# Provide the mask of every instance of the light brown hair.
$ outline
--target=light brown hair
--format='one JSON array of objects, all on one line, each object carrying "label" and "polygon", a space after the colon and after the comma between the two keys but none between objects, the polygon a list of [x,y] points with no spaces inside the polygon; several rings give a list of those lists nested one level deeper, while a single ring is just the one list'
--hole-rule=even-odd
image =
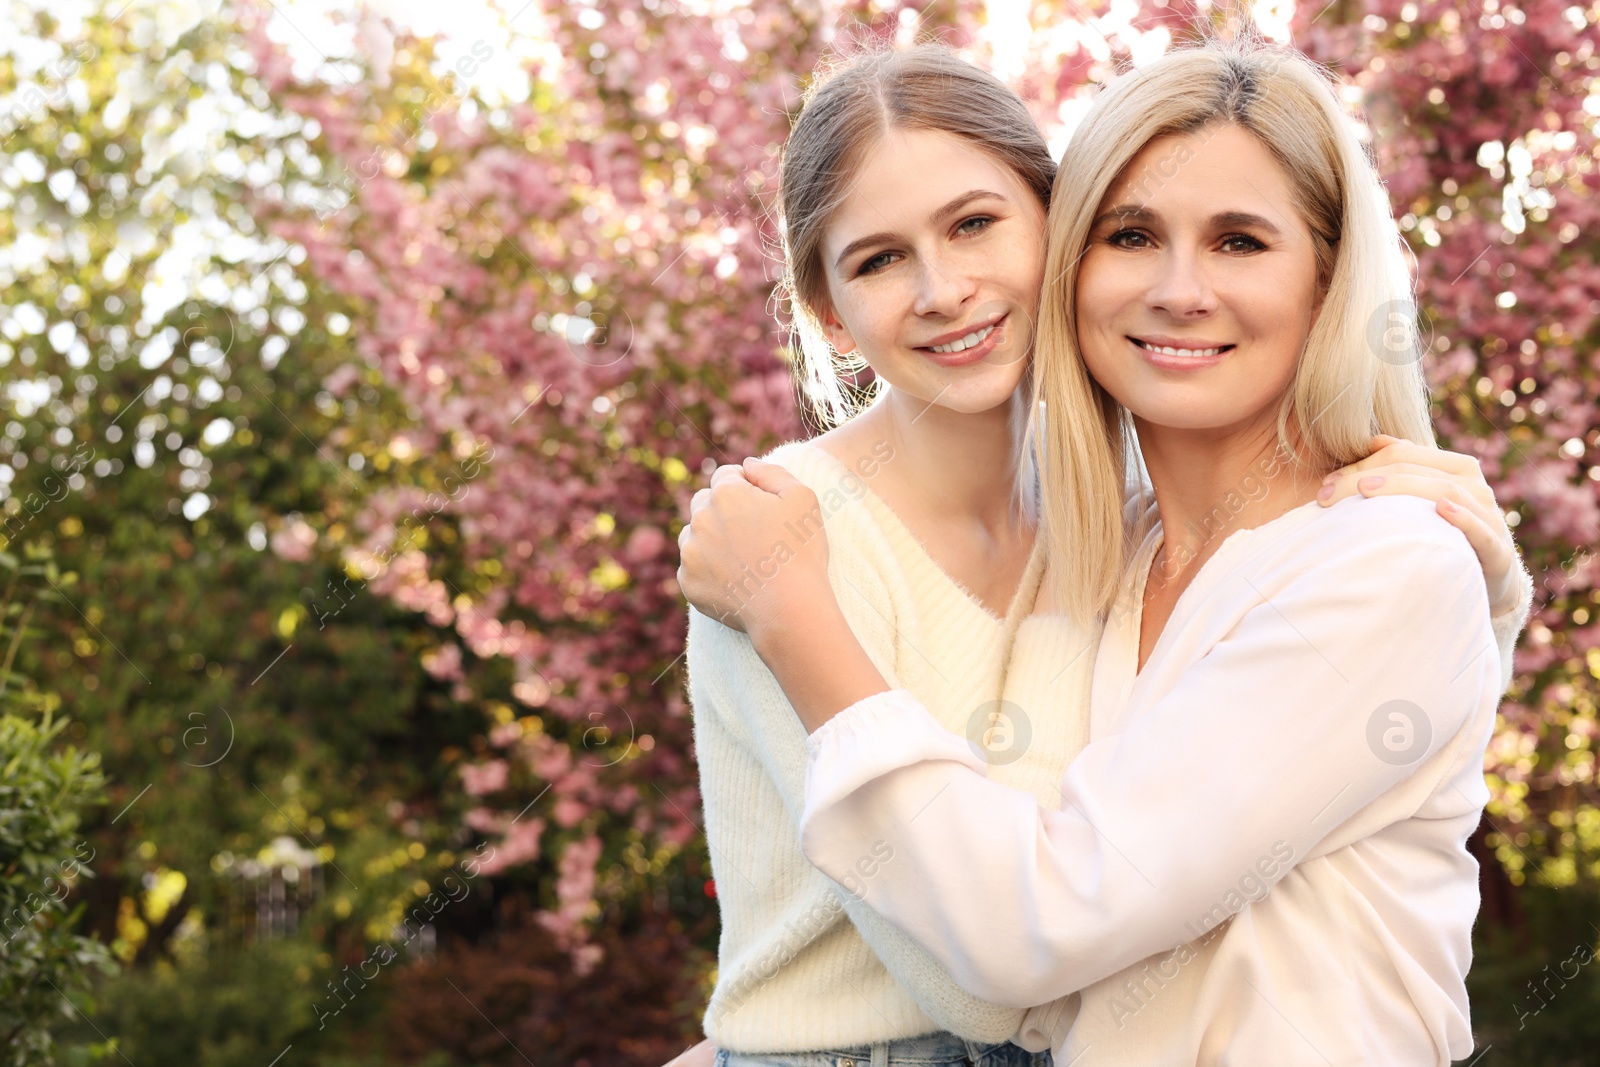
[{"label": "light brown hair", "polygon": [[903,49],[867,53],[820,72],[810,86],[782,155],[778,204],[785,262],[781,292],[788,296],[799,349],[795,364],[803,394],[823,426],[839,423],[855,413],[840,378],[863,370],[861,358],[840,356],[824,338],[821,322],[831,303],[821,248],[827,225],[848,195],[863,158],[891,130],[932,130],[959,136],[1013,171],[1047,209],[1056,168],[1043,137],[1022,100],[993,75],[965,61],[941,45],[929,43]]}]

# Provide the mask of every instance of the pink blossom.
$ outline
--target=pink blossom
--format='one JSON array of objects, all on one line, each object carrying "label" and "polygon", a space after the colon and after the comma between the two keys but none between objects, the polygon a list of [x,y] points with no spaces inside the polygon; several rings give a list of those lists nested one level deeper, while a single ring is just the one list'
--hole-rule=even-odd
[{"label": "pink blossom", "polygon": [[424,654],[421,661],[424,668],[433,677],[441,679],[458,679],[462,677],[462,657],[460,646],[454,643],[446,643],[434,651]]},{"label": "pink blossom", "polygon": [[497,791],[505,787],[508,779],[508,768],[505,761],[497,759],[480,764],[464,764],[461,768],[464,791],[470,795],[478,796]]},{"label": "pink blossom", "polygon": [[305,562],[310,559],[317,540],[317,533],[310,525],[297,517],[286,523],[272,534],[269,540],[269,546],[276,555],[291,562]]}]

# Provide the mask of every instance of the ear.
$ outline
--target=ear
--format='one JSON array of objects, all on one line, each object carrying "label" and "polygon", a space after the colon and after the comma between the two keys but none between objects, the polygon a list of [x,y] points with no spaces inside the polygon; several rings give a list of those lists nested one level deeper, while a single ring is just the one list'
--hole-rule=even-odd
[{"label": "ear", "polygon": [[856,343],[851,333],[838,317],[832,307],[828,306],[819,310],[819,318],[824,336],[839,355],[847,355],[856,348]]}]

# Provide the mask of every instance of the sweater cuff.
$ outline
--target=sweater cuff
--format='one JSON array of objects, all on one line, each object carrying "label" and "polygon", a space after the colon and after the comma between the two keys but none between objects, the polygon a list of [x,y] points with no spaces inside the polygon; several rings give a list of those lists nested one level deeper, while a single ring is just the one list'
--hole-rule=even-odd
[{"label": "sweater cuff", "polygon": [[988,765],[977,756],[966,739],[945,728],[909,690],[899,689],[876,694],[847,707],[808,736],[804,810],[800,821],[803,840],[807,823],[821,810],[833,807],[867,783],[897,769],[926,761],[949,760],[957,761],[984,776]]},{"label": "sweater cuff", "polygon": [[1514,655],[1516,640],[1525,625],[1531,610],[1534,589],[1533,580],[1524,563],[1519,560],[1518,596],[1514,605],[1504,613],[1490,618],[1496,643],[1502,658],[1502,692],[1509,688],[1514,674]]}]

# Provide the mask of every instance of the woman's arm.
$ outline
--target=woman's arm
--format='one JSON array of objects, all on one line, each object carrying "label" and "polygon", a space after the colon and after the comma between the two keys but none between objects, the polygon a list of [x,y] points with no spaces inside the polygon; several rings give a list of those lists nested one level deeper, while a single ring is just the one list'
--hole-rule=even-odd
[{"label": "woman's arm", "polygon": [[[680,532],[679,584],[690,603],[703,614],[743,629],[776,678],[808,732],[848,705],[891,688],[852,631],[828,578],[828,546],[815,493],[781,467],[751,459],[741,468],[724,465],[713,474],[711,489],[697,492],[691,506],[691,523]],[[801,539],[792,532],[813,528],[819,532]]]},{"label": "woman's arm", "polygon": [[[1471,554],[1458,538],[1361,537],[1299,581],[1271,588],[1169,692],[1140,710],[1122,732],[1091,742],[1062,777],[1062,810],[1042,810],[1031,796],[993,783],[960,739],[948,737],[903,690],[865,701],[814,732],[802,842],[807,857],[825,872],[839,871],[865,840],[888,840],[898,860],[875,877],[871,903],[931,949],[965,988],[997,1004],[1034,1005],[1080,989],[1153,954],[1190,942],[1248,902],[1240,886],[1269,887],[1350,817],[1387,794],[1389,822],[1408,817],[1438,784],[1435,779],[1390,792],[1425,771],[1438,778],[1462,745],[1481,745],[1492,723],[1495,665],[1486,653],[1487,605]],[[1371,745],[1371,722],[1393,700],[1423,714],[1415,757],[1399,764]],[[1462,796],[1463,813],[1482,800]]]}]

